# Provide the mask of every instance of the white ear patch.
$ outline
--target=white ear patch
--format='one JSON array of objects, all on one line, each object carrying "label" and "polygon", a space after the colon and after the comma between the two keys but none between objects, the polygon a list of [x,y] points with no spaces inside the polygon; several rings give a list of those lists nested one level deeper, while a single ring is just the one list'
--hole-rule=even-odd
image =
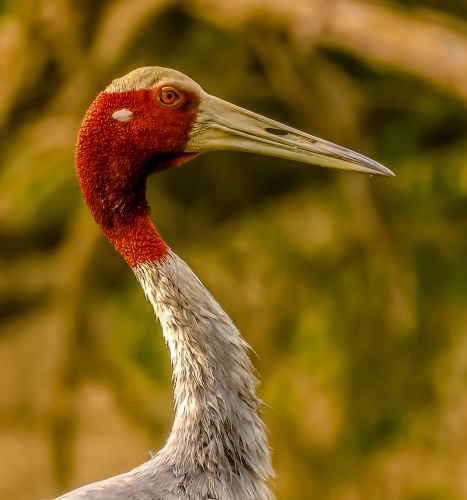
[{"label": "white ear patch", "polygon": [[133,112],[125,108],[116,111],[112,114],[112,118],[118,121],[123,122],[127,122],[131,121],[133,116]]}]

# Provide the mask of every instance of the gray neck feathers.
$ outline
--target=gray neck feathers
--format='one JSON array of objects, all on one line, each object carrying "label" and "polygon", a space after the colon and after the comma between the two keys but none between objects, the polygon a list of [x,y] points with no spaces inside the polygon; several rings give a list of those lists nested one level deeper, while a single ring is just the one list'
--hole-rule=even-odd
[{"label": "gray neck feathers", "polygon": [[149,262],[135,266],[134,271],[161,324],[165,341],[170,351],[173,375],[175,418],[172,430],[165,447],[154,457],[158,468],[170,469],[179,481],[178,487],[186,491],[186,498],[214,498],[220,500],[266,500],[273,497],[264,482],[272,475],[269,449],[266,438],[264,425],[259,415],[260,401],[255,391],[258,382],[253,374],[251,361],[246,353],[247,345],[230,319],[185,263],[174,254],[170,253],[162,263]]}]

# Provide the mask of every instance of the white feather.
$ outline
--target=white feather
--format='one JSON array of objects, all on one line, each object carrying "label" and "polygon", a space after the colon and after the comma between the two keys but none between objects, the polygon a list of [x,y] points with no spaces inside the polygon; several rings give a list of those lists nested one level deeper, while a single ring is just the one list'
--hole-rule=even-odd
[{"label": "white feather", "polygon": [[123,122],[127,122],[131,121],[133,116],[133,112],[132,111],[125,108],[113,112],[115,113],[112,114],[112,118],[118,121]]}]

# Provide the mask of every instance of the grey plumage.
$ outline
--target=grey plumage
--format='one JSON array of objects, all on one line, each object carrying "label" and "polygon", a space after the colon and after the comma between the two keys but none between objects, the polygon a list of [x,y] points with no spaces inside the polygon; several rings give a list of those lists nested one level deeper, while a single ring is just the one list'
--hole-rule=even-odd
[{"label": "grey plumage", "polygon": [[230,319],[185,263],[171,252],[162,263],[148,262],[135,267],[134,271],[161,324],[165,341],[170,351],[173,374],[175,417],[171,433],[164,448],[150,460],[129,472],[79,489],[60,497],[60,500],[268,500],[273,498],[265,482],[273,475],[264,424],[258,414],[261,403],[255,392],[258,381],[253,375],[251,362],[246,353],[247,345]]}]

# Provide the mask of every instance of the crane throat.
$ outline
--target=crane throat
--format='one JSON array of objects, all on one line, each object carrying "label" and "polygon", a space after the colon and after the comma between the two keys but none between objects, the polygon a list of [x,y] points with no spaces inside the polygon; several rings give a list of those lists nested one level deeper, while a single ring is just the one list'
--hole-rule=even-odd
[{"label": "crane throat", "polygon": [[[86,114],[80,129],[76,152],[76,168],[80,186],[86,202],[95,219],[111,242],[131,266],[148,261],[160,261],[167,255],[167,247],[149,219],[149,209],[146,199],[146,180],[150,174],[178,165],[196,156],[197,152],[185,153],[184,151],[196,114],[196,108],[191,100],[189,107],[180,110],[162,109],[156,103],[154,90],[140,89],[116,93],[103,92],[96,98]],[[123,109],[131,119],[127,120],[120,119]]]}]

